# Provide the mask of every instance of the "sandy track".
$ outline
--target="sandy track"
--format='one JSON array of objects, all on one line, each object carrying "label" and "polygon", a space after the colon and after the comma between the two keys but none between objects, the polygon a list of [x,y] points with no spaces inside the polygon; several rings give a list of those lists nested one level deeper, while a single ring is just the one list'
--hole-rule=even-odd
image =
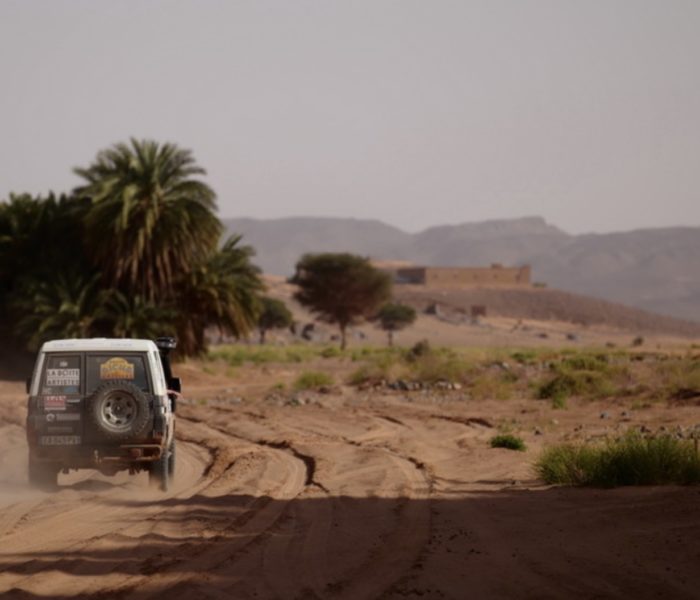
[{"label": "sandy track", "polygon": [[[176,484],[168,494],[149,491],[145,476],[107,478],[89,472],[60,476],[61,491],[51,494],[30,491],[25,484],[26,450],[23,439],[21,393],[12,386],[0,396],[0,592],[3,598],[72,597],[115,598],[238,598],[483,598],[698,597],[700,545],[699,489],[657,488],[612,491],[547,489],[532,480],[530,464],[543,436],[528,438],[533,453],[522,454],[487,448],[493,425],[501,416],[519,414],[538,423],[547,409],[519,403],[470,403],[386,397],[320,398],[318,403],[300,407],[278,406],[263,401],[218,406],[182,405],[178,427],[179,447]],[[698,417],[697,408],[672,414],[682,422]],[[574,423],[587,417],[572,410],[565,416]]]}]

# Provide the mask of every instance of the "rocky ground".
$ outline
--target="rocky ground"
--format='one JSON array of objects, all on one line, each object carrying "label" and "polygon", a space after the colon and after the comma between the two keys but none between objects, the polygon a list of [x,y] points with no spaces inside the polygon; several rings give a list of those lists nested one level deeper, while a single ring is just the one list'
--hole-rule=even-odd
[{"label": "rocky ground", "polygon": [[[106,477],[87,471],[61,476],[57,493],[34,492],[27,487],[23,384],[0,383],[0,594],[5,598],[178,598],[697,598],[700,590],[700,537],[699,488],[657,487],[605,490],[546,487],[536,479],[532,466],[543,446],[566,439],[590,439],[632,427],[686,429],[700,423],[698,405],[641,404],[633,399],[570,401],[566,410],[556,410],[547,402],[524,398],[496,401],[467,399],[463,390],[360,390],[339,384],[323,393],[270,391],[270,382],[291,377],[305,366],[275,365],[239,368],[233,379],[224,372],[205,373],[198,364],[181,365],[188,397],[179,410],[177,482],[167,494],[149,491],[145,475]],[[528,445],[525,453],[489,447],[490,437],[502,431],[516,431]]]}]

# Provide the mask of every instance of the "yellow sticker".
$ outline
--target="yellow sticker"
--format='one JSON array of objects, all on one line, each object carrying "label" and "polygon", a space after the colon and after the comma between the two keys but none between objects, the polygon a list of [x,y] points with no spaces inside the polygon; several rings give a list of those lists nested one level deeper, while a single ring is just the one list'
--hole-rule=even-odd
[{"label": "yellow sticker", "polygon": [[123,358],[114,357],[108,360],[100,365],[100,379],[105,380],[122,379],[133,380],[135,375],[134,372],[134,365]]}]

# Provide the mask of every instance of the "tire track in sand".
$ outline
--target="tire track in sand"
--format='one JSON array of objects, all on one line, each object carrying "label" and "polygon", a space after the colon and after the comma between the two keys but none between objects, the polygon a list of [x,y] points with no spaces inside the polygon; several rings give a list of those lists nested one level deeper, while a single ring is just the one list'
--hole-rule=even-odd
[{"label": "tire track in sand", "polygon": [[[376,413],[370,417],[370,431],[367,444],[335,434],[313,431],[308,428],[256,418],[253,428],[248,423],[242,424],[235,419],[216,428],[261,445],[286,449],[312,466],[306,488],[297,501],[289,504],[274,531],[265,541],[261,570],[272,596],[283,598],[308,597],[328,598],[375,598],[404,576],[418,558],[429,539],[430,529],[430,510],[428,502],[431,484],[430,473],[419,460],[401,455],[385,444],[406,426]],[[387,509],[388,529],[369,533],[369,539],[363,540],[365,554],[355,552],[355,561],[349,561],[347,565],[329,563],[331,541],[343,534],[338,528],[362,528],[366,523],[351,522],[345,509],[346,501],[338,488],[364,478],[371,478],[374,489],[385,489],[384,495],[390,499],[391,509]],[[328,461],[324,461],[324,451],[335,445],[341,448],[341,454],[336,449],[330,454],[341,459],[334,472],[329,472]],[[372,457],[362,465],[356,459],[358,454],[367,453]],[[347,475],[338,482],[338,475],[344,471]],[[362,505],[367,500],[361,499],[355,504]],[[216,415],[221,419],[223,411],[219,410]],[[343,450],[348,457],[343,461]]]},{"label": "tire track in sand", "polygon": [[[402,456],[387,446],[403,426],[374,414],[365,425],[366,439],[297,431],[293,423],[277,423],[271,432],[269,420],[247,422],[234,413],[209,420],[206,410],[191,409],[181,419],[180,439],[187,440],[180,455],[198,463],[196,476],[187,475],[187,484],[164,497],[139,495],[141,481],[106,488],[106,482],[88,480],[67,489],[30,511],[37,514],[0,542],[12,541],[14,560],[0,551],[0,560],[14,568],[0,575],[0,591],[18,587],[34,594],[73,594],[146,599],[167,593],[176,597],[220,597],[223,590],[230,597],[247,597],[252,590],[262,597],[375,598],[408,572],[428,539],[430,524],[429,498],[430,477],[420,461]],[[344,490],[353,488],[356,481],[366,481],[368,495],[378,491],[386,508],[374,525],[363,522],[377,511],[375,506],[367,514],[368,498],[348,496]],[[27,540],[48,528],[54,530],[44,539]],[[348,553],[348,561],[334,560],[337,553]],[[114,518],[100,519],[99,513],[107,509]],[[29,559],[23,573],[16,563]],[[92,569],[99,571],[94,577],[82,577]],[[97,557],[110,556],[101,567]],[[323,456],[329,449],[332,461]]]},{"label": "tire track in sand", "polygon": [[[127,594],[131,598],[140,599],[161,597],[165,590],[177,597],[215,597],[219,596],[217,572],[227,573],[245,554],[250,546],[259,542],[276,523],[289,501],[297,497],[306,485],[307,471],[304,462],[286,451],[269,447],[261,447],[233,437],[227,432],[193,416],[180,419],[188,423],[187,432],[188,439],[207,448],[213,459],[207,474],[207,483],[199,493],[179,508],[183,520],[190,517],[194,509],[200,508],[199,539],[195,542],[190,541],[172,546],[167,556],[160,556],[149,563],[147,577],[139,575],[121,579],[121,583],[108,591],[114,594]],[[240,472],[238,478],[229,476],[245,458],[258,456],[259,460],[255,464],[255,472]]]}]

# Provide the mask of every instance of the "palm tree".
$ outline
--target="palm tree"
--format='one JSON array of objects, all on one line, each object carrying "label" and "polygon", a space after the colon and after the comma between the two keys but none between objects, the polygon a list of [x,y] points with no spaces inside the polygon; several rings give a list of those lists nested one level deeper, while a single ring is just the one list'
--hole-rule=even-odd
[{"label": "palm tree", "polygon": [[96,318],[102,329],[112,336],[127,338],[155,339],[164,335],[172,335],[174,331],[175,310],[167,306],[159,306],[137,295],[128,296],[116,290],[105,293],[104,301]]},{"label": "palm tree", "polygon": [[205,174],[205,170],[196,165],[191,152],[168,143],[162,145],[150,140],[139,141],[132,138],[130,144],[120,143],[98,153],[96,161],[87,168],[77,168],[73,171],[87,182],[73,193],[91,198],[91,206],[85,218],[87,244],[95,261],[104,273],[106,283],[128,294],[139,294],[150,300],[169,295],[173,291],[175,280],[201,262],[215,249],[222,227],[215,214],[216,207],[215,194],[209,186],[194,177]]},{"label": "palm tree", "polygon": [[[18,319],[34,312],[34,306],[30,299],[34,293],[51,294],[48,283],[39,287],[40,282],[54,282],[50,285],[64,285],[56,283],[56,273],[69,271],[73,280],[78,273],[86,280],[90,280],[96,272],[83,250],[82,219],[85,203],[63,195],[57,197],[52,193],[45,197],[33,197],[28,194],[10,194],[9,201],[0,203],[0,338],[9,339]],[[21,304],[27,310],[18,313],[16,307]],[[30,332],[29,337],[36,333]]]},{"label": "palm tree", "polygon": [[4,283],[10,287],[16,280],[31,276],[38,279],[40,274],[46,276],[69,266],[74,270],[82,270],[85,265],[82,243],[81,216],[86,206],[78,200],[62,195],[58,198],[51,192],[46,198],[38,197],[34,198],[28,194],[11,194],[7,203],[0,203],[0,286]]},{"label": "palm tree", "polygon": [[256,325],[260,307],[260,294],[264,288],[258,268],[250,262],[254,252],[250,246],[240,246],[241,236],[233,236],[226,241],[221,249],[192,271],[181,281],[178,294],[179,317],[177,327],[179,348],[186,355],[194,355],[202,353],[206,347],[205,332],[207,327],[213,326],[219,329],[220,334],[225,332],[236,337],[242,337],[248,334]]},{"label": "palm tree", "polygon": [[64,274],[58,273],[53,279],[28,282],[26,287],[13,303],[13,307],[20,317],[15,326],[15,331],[21,339],[26,340],[29,350],[36,350],[44,341],[60,338],[84,338],[96,334],[96,318],[101,309],[102,295],[99,291],[99,276],[88,279],[77,273]]}]

